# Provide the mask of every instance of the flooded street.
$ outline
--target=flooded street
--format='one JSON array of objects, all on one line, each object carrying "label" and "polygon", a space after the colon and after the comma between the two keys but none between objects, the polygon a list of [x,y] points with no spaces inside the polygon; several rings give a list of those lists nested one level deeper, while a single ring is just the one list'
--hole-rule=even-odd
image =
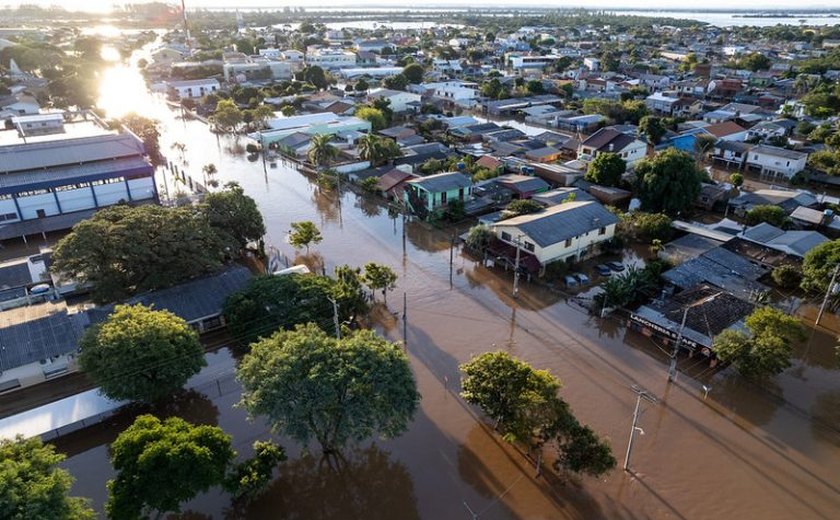
[{"label": "flooded street", "polygon": [[[351,193],[320,192],[313,181],[282,162],[274,169],[244,155],[245,137],[214,136],[202,122],[181,120],[160,101],[145,94],[127,99],[134,110],[162,121],[161,151],[180,164],[170,145],[183,142],[186,172],[199,180],[204,164],[216,164],[220,184],[235,180],[258,202],[269,230],[265,241],[292,259],[296,254],[285,240],[292,221],[313,220],[323,232],[323,242],[312,248],[330,272],[337,264],[360,266],[371,260],[392,266],[400,276],[397,289],[389,295],[390,309],[401,310],[404,291],[408,302],[408,349],[423,400],[409,432],[397,440],[367,443],[346,453],[346,464],[337,471],[319,465],[317,456],[305,456],[294,444],[278,439],[290,453],[270,491],[246,508],[231,505],[229,497],[216,490],[194,499],[183,508],[212,518],[531,519],[654,518],[711,519],[739,518],[786,519],[835,519],[840,506],[840,379],[833,350],[836,338],[820,330],[798,350],[794,366],[762,388],[728,372],[715,373],[698,359],[681,360],[683,373],[674,384],[667,385],[666,351],[614,321],[595,319],[564,297],[524,283],[518,300],[511,299],[511,275],[484,268],[456,249],[450,266],[450,230],[434,230],[418,222],[407,222],[404,241],[402,219],[390,217],[385,207]],[[580,419],[610,441],[620,467],[599,480],[587,477],[566,484],[536,477],[524,457],[485,427],[478,414],[459,399],[459,364],[480,353],[500,348],[558,376],[564,383],[562,394]],[[247,422],[243,411],[234,407],[240,391],[231,374],[236,360],[226,347],[209,356],[210,365],[191,383],[192,389],[158,413],[176,413],[191,421],[218,425],[232,435],[239,454],[248,455],[252,441],[269,436],[263,422]],[[57,445],[70,455],[64,465],[78,478],[72,493],[92,497],[100,512],[106,496],[105,481],[114,475],[107,458],[108,445],[137,412],[125,412],[107,424],[63,438]],[[659,404],[644,404],[631,462],[632,474],[621,471],[636,395],[630,388],[634,383],[657,395]],[[382,322],[381,331],[392,340],[402,340],[402,322],[396,317]]]}]

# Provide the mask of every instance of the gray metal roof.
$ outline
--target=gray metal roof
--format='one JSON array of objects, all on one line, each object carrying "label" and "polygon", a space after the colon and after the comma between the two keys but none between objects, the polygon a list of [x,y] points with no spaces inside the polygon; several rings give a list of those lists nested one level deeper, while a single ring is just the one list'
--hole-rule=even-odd
[{"label": "gray metal roof", "polygon": [[32,277],[30,273],[27,259],[4,263],[0,267],[0,289],[13,288],[23,286],[32,283]]},{"label": "gray metal roof", "polygon": [[784,234],[784,231],[768,223],[763,222],[744,231],[742,235],[746,238],[761,243],[766,243]]},{"label": "gray metal roof", "polygon": [[561,187],[553,190],[537,194],[532,197],[532,199],[546,205],[556,205],[564,202],[573,193],[576,201],[595,201],[596,199],[587,192],[576,187]]},{"label": "gray metal roof", "polygon": [[52,141],[12,145],[0,147],[0,172],[12,172],[41,169],[120,158],[141,156],[145,155],[143,143],[133,135],[129,133],[94,136],[75,139],[61,139]]},{"label": "gray metal roof", "polygon": [[0,371],[15,368],[52,357],[73,352],[78,349],[78,343],[88,319],[84,313],[68,314],[65,303],[48,303],[23,307],[0,312]]},{"label": "gray metal roof", "polygon": [[25,187],[37,183],[52,182],[108,173],[144,168],[151,170],[151,165],[146,159],[139,156],[100,162],[62,166],[47,170],[36,169],[5,174],[0,174],[0,188]]},{"label": "gray metal roof", "polygon": [[539,213],[524,215],[501,221],[498,226],[515,227],[539,246],[546,247],[580,235],[618,222],[618,218],[597,202],[589,201],[574,201],[551,207]]},{"label": "gray metal roof", "polygon": [[783,148],[765,145],[760,145],[753,148],[749,153],[756,154],[762,154],[785,158],[785,159],[798,160],[807,157],[807,153],[787,149]]},{"label": "gray metal roof", "polygon": [[472,185],[470,178],[459,172],[446,172],[408,181],[410,183],[420,187],[429,192],[436,193],[462,188],[466,188]]},{"label": "gray metal roof", "polygon": [[[131,305],[140,304],[159,310],[167,310],[188,322],[192,322],[206,317],[220,314],[225,300],[229,295],[242,290],[252,277],[252,273],[246,268],[242,266],[233,266],[219,273],[210,276],[192,280],[172,287],[136,296],[123,303]],[[96,316],[91,316],[92,321],[102,321],[113,310],[113,306],[108,306],[97,310]]]}]

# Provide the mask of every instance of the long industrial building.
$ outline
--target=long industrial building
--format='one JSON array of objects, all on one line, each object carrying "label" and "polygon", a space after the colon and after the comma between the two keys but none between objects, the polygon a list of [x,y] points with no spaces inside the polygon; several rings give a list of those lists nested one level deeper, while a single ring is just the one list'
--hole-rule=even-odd
[{"label": "long industrial building", "polygon": [[[0,240],[50,232],[69,228],[101,208],[124,202],[129,203],[158,202],[158,196],[154,179],[154,169],[147,157],[142,141],[129,131],[117,132],[110,130],[100,121],[91,115],[82,119],[62,121],[57,125],[45,115],[29,116],[26,122],[16,121],[13,128],[0,131]],[[43,124],[30,119],[44,117]]]}]

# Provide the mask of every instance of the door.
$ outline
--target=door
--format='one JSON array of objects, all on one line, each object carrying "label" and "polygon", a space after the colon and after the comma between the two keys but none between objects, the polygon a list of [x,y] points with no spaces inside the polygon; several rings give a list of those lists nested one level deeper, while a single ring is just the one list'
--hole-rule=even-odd
[{"label": "door", "polygon": [[38,209],[36,210],[37,218],[45,218],[46,216],[45,210],[43,209]]}]

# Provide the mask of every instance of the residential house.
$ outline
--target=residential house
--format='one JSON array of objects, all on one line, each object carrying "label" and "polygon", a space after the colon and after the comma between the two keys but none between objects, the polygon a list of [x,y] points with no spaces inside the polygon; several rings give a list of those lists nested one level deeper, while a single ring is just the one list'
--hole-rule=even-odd
[{"label": "residential house", "polygon": [[748,134],[747,130],[731,120],[718,123],[709,125],[701,128],[703,132],[712,136],[720,140],[731,141],[742,141],[746,140]]},{"label": "residential house", "polygon": [[597,246],[613,237],[618,218],[599,203],[591,201],[573,201],[550,207],[538,213],[523,215],[501,221],[493,225],[492,230],[500,241],[514,247],[520,247],[525,254],[534,257],[543,269],[547,264],[558,261],[577,261],[596,251]]},{"label": "residential house", "polygon": [[277,142],[294,133],[305,133],[311,135],[324,134],[335,135],[348,132],[371,132],[371,125],[369,121],[354,117],[338,116],[330,112],[319,113],[272,119],[267,121],[268,129],[250,134],[247,136],[260,143],[265,148],[272,143]]},{"label": "residential house", "polygon": [[765,141],[772,138],[781,138],[790,136],[795,128],[797,124],[795,120],[783,119],[761,122],[749,129],[747,135],[747,139]]},{"label": "residential house", "polygon": [[548,191],[550,187],[548,183],[539,177],[515,174],[507,174],[496,177],[492,181],[511,191],[515,198],[524,199],[528,199],[533,197],[538,194]]},{"label": "residential house", "polygon": [[645,104],[650,111],[656,114],[670,116],[674,114],[674,111],[680,98],[673,96],[669,96],[662,92],[655,92],[647,97],[645,100]]},{"label": "residential house", "polygon": [[765,222],[744,230],[739,236],[747,240],[782,252],[795,257],[804,258],[808,251],[829,240],[819,232],[800,230],[784,231]]},{"label": "residential house", "polygon": [[400,201],[404,201],[404,191],[406,183],[410,180],[418,178],[418,176],[395,167],[380,177],[377,182],[377,191],[384,197],[389,200]]},{"label": "residential house", "polygon": [[751,149],[746,160],[746,170],[759,173],[763,177],[789,180],[795,175],[804,170],[807,164],[808,153],[766,145],[760,145]]},{"label": "residential house", "polygon": [[781,207],[787,214],[791,214],[799,207],[816,208],[819,204],[817,198],[811,193],[804,191],[800,191],[777,189],[762,189],[750,192],[744,192],[736,198],[730,200],[729,204],[733,209],[736,215],[743,215],[756,206],[761,205],[773,205]]},{"label": "residential house", "polygon": [[835,237],[840,236],[840,218],[832,210],[828,210],[819,211],[815,209],[799,206],[790,215],[791,221],[801,229],[811,229],[818,230],[830,236]]},{"label": "residential house", "polygon": [[718,166],[722,166],[730,169],[741,170],[745,164],[749,151],[755,146],[744,142],[720,139],[715,144],[711,156],[714,164]]},{"label": "residential house", "polygon": [[369,101],[378,100],[386,100],[390,102],[389,108],[394,112],[399,113],[412,112],[419,108],[421,100],[421,96],[410,92],[387,89],[379,89],[371,91],[368,95]]},{"label": "residential house", "polygon": [[531,197],[534,201],[539,203],[547,207],[561,204],[567,201],[595,201],[596,199],[589,193],[577,187],[559,187],[551,190],[536,194]]},{"label": "residential house", "polygon": [[169,91],[176,99],[195,98],[200,98],[220,90],[220,85],[217,79],[199,79],[197,80],[173,81],[167,82],[167,87]]},{"label": "residential house", "polygon": [[562,150],[550,146],[547,146],[527,151],[525,154],[526,159],[541,163],[551,163],[559,160],[563,158],[563,154]]},{"label": "residential house", "polygon": [[7,117],[38,114],[40,110],[40,106],[35,97],[23,92],[18,93],[5,96],[0,96],[0,119]]},{"label": "residential house", "polygon": [[608,128],[602,128],[581,143],[578,148],[578,159],[585,160],[592,160],[600,153],[613,153],[619,155],[626,162],[628,169],[632,169],[647,153],[647,143],[630,135]]},{"label": "residential house", "polygon": [[454,201],[465,203],[471,195],[472,183],[469,177],[459,172],[446,172],[407,181],[404,191],[404,198],[412,212],[423,218],[428,218],[443,211]]},{"label": "residential house", "polygon": [[332,70],[355,67],[358,58],[354,52],[346,51],[340,49],[324,48],[311,48],[307,50],[305,62],[310,66],[318,66],[326,70]]}]

